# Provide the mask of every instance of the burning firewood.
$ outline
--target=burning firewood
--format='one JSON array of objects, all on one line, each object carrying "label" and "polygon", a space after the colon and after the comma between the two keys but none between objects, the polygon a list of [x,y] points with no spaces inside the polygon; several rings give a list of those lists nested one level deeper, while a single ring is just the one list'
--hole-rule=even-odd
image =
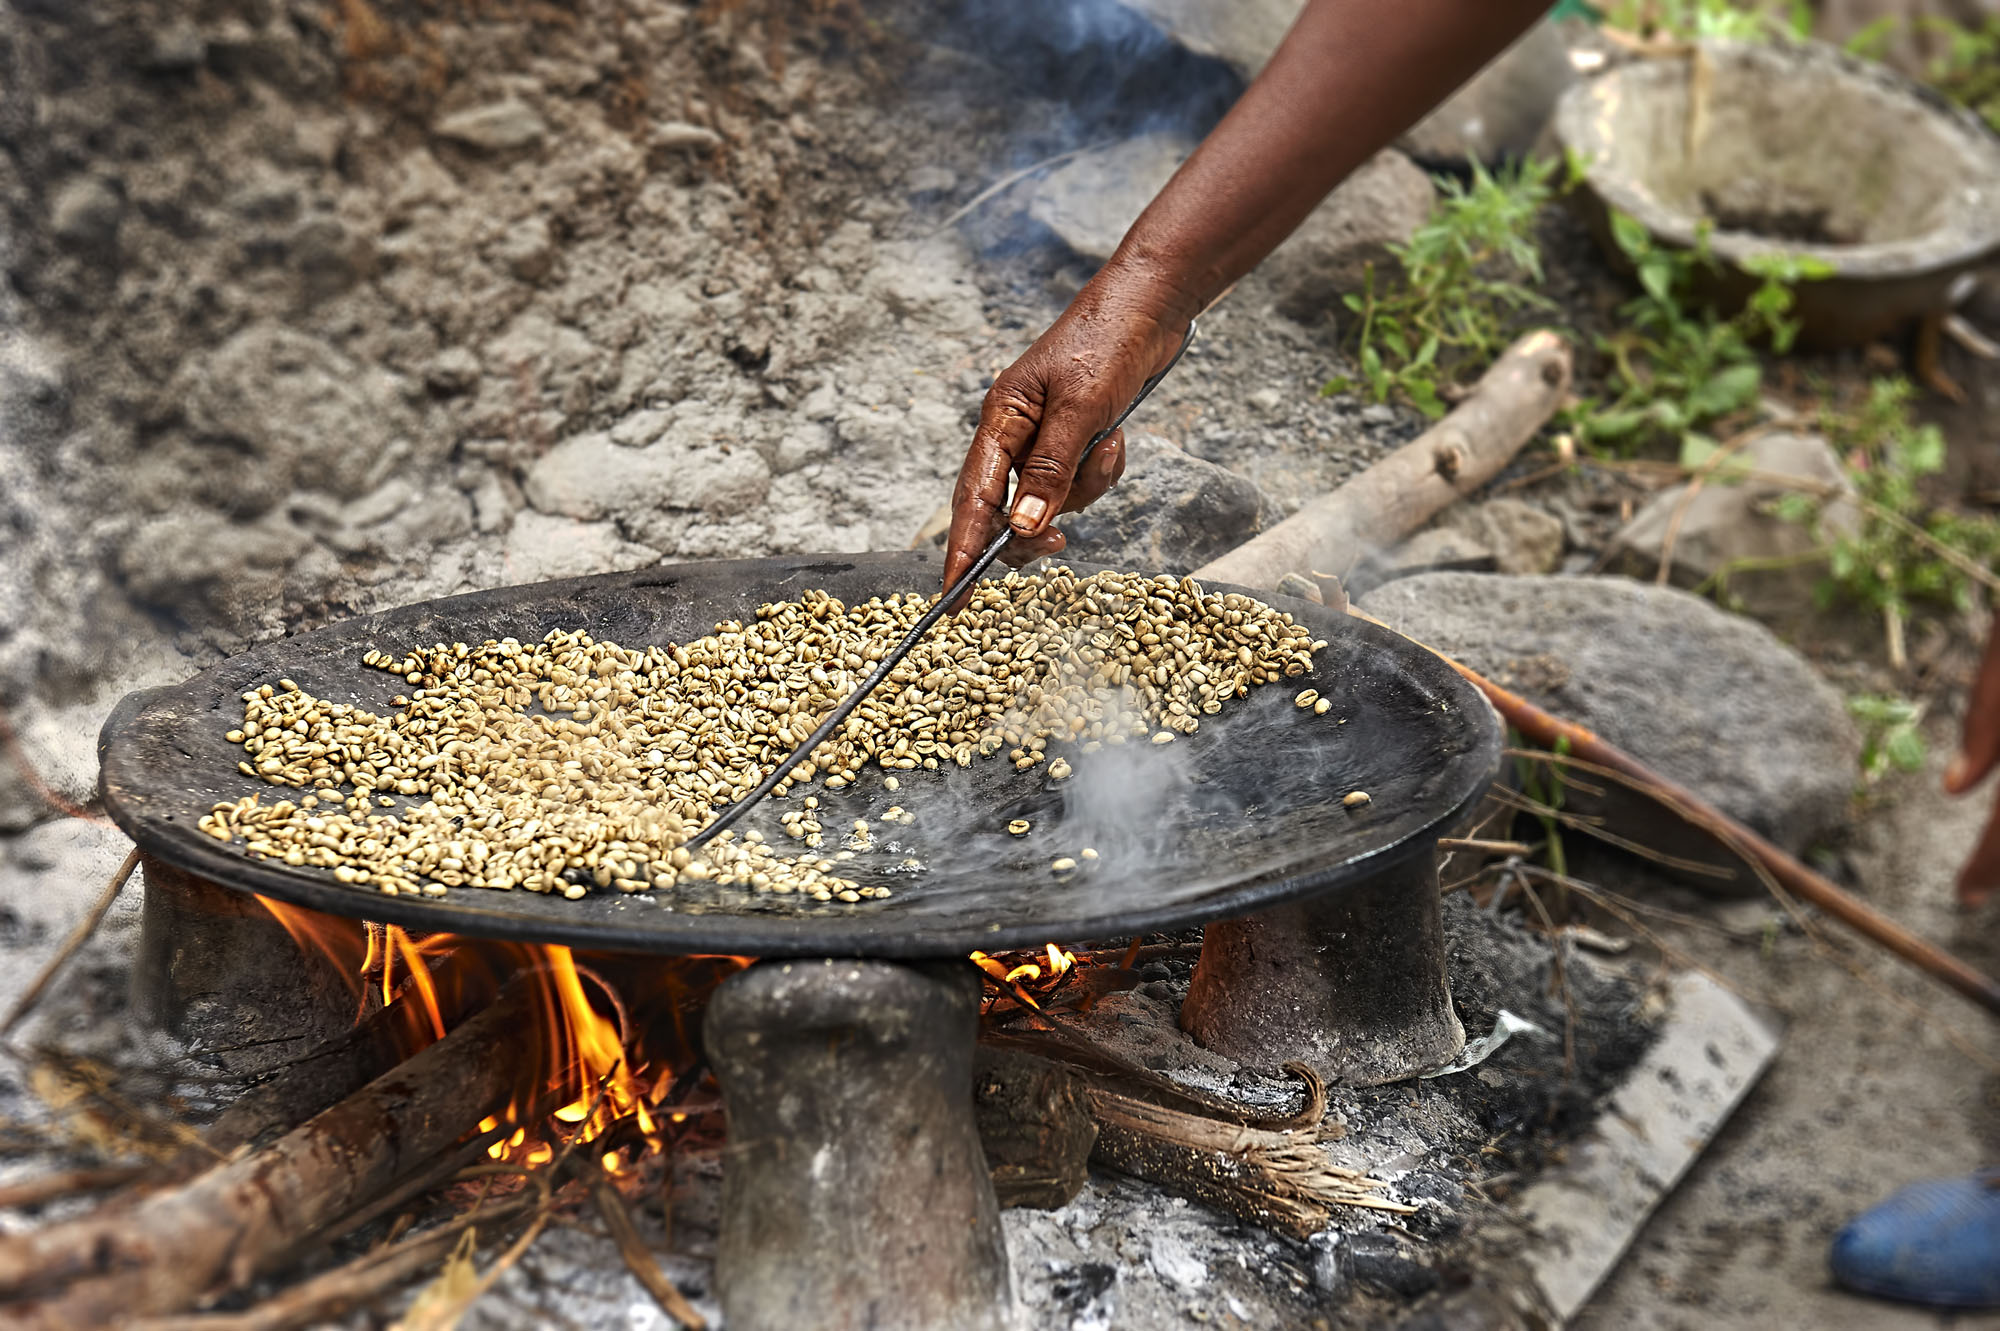
[{"label": "burning firewood", "polygon": [[505,1111],[536,1050],[518,1037],[534,997],[528,985],[512,985],[498,1000],[449,1035],[261,1150],[242,1154],[183,1183],[76,1221],[0,1239],[0,1307],[20,1326],[53,1328],[103,1324],[121,1318],[175,1311],[241,1285],[304,1238],[375,1198],[476,1130],[479,1120]]}]

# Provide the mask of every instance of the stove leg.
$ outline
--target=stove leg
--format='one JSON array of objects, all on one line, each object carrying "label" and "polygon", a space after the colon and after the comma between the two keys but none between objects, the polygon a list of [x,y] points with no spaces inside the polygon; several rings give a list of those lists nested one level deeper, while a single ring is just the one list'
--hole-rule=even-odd
[{"label": "stove leg", "polygon": [[1446,1062],[1464,1046],[1464,1032],[1451,1004],[1444,954],[1435,855],[1428,849],[1362,883],[1256,915],[1206,926],[1200,958],[1180,1016],[1183,1028],[1206,1047],[1251,1066],[1272,1067],[1294,1060],[1306,1063],[1328,1079],[1361,1086],[1398,1081]]},{"label": "stove leg", "polygon": [[355,1017],[353,994],[325,957],[302,952],[282,926],[250,896],[220,887],[147,856],[140,862],[145,890],[139,947],[131,978],[131,1002],[137,1018],[220,1052],[229,1069],[250,1075],[279,1065],[350,1027]]},{"label": "stove leg", "polygon": [[1000,1331],[1010,1307],[1010,1286],[998,1208],[974,1120],[972,1090],[979,984],[970,967],[916,967],[869,961],[764,962],[724,982],[709,1004],[704,1025],[706,1049],[723,1087],[729,1123],[717,1265],[717,1295],[731,1330],[926,1331],[930,1328]]}]

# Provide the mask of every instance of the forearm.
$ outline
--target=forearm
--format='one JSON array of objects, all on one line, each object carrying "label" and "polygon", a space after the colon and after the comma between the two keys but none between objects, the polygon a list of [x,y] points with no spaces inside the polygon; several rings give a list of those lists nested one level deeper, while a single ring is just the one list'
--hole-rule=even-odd
[{"label": "forearm", "polygon": [[1168,326],[1182,325],[1273,250],[1338,183],[1463,83],[1550,7],[1546,0],[1311,0],[1263,72],[1136,222],[1106,267],[1101,285],[1117,288],[1116,303],[1137,302]]}]

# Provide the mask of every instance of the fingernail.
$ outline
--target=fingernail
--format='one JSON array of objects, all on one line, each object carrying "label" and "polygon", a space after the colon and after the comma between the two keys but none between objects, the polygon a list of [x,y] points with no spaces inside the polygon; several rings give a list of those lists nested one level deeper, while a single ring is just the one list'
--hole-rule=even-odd
[{"label": "fingernail", "polygon": [[1039,529],[1047,511],[1047,502],[1039,496],[1029,495],[1021,498],[1014,506],[1011,517],[1011,524],[1016,531],[1024,535],[1032,535]]},{"label": "fingernail", "polygon": [[1953,756],[1946,767],[1943,778],[1944,785],[1947,790],[1956,790],[1962,785],[1969,774],[1970,763],[1965,754],[1960,753]]}]

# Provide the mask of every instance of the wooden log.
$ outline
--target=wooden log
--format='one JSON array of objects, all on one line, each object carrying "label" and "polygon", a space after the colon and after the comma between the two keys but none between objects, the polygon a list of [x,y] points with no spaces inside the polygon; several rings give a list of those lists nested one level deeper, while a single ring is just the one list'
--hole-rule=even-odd
[{"label": "wooden log", "polygon": [[372,1199],[473,1131],[481,1118],[502,1112],[526,1074],[537,1045],[520,1037],[532,1010],[531,987],[516,983],[491,1005],[440,1040],[268,1146],[218,1165],[181,1185],[76,1221],[0,1238],[0,1321],[27,1329],[101,1325],[185,1309],[202,1299],[240,1286],[304,1237]]},{"label": "wooden log", "polygon": [[1485,484],[1535,435],[1561,403],[1570,381],[1571,353],[1567,343],[1551,331],[1537,331],[1517,340],[1481,378],[1469,396],[1436,425],[1329,494],[1314,499],[1289,518],[1195,571],[1194,577],[1261,589],[1274,588],[1285,574],[1321,571],[1343,575],[1364,553],[1400,541],[1445,506]]},{"label": "wooden log", "polygon": [[1004,1160],[1014,1166],[1015,1177],[1060,1176],[1064,1184],[1024,1190],[1035,1200],[1011,1201],[1002,1193],[1003,1205],[1060,1206],[1073,1198],[1087,1175],[1075,1153],[1082,1146],[1089,1164],[1143,1178],[1179,1195],[1300,1240],[1325,1229],[1334,1207],[1343,1205],[1406,1213],[1414,1209],[1379,1196],[1379,1182],[1333,1164],[1316,1144],[1340,1132],[1340,1125],[1323,1123],[1327,1102],[1323,1084],[1302,1067],[1295,1070],[1308,1081],[1308,1107],[1275,1127],[1253,1126],[1244,1111],[1220,1118],[1201,1104],[1163,1102],[1120,1070],[1106,1071],[1083,1051],[1051,1041],[1049,1058],[1025,1050],[1028,1040],[1010,1035],[1003,1044],[981,1043],[975,1086],[982,1142],[994,1167],[999,1192]]},{"label": "wooden log", "polygon": [[[230,1155],[244,1145],[261,1148],[400,1064],[421,1041],[430,1039],[428,1015],[418,1010],[416,998],[406,990],[396,1001],[370,1014],[358,1024],[283,1067],[275,1076],[239,1097],[203,1134],[203,1146],[190,1153],[203,1162]],[[464,985],[438,988],[439,1017],[448,1028],[460,1022],[475,1004]],[[413,1023],[422,1034],[411,1036]]]},{"label": "wooden log", "polygon": [[1088,1160],[1099,1132],[1079,1079],[1058,1064],[1015,1051],[981,1045],[974,1060],[974,1094],[976,1122],[1000,1206],[1054,1210],[1075,1199],[1088,1177]]},{"label": "wooden log", "polygon": [[1334,1206],[1351,1206],[1407,1214],[1416,1209],[1378,1196],[1379,1184],[1362,1174],[1335,1166],[1315,1144],[1314,1131],[1274,1132],[1202,1118],[1096,1088],[1090,1092],[1091,1110],[1100,1127],[1091,1163],[1156,1183],[1171,1192],[1301,1241],[1327,1228]]}]

